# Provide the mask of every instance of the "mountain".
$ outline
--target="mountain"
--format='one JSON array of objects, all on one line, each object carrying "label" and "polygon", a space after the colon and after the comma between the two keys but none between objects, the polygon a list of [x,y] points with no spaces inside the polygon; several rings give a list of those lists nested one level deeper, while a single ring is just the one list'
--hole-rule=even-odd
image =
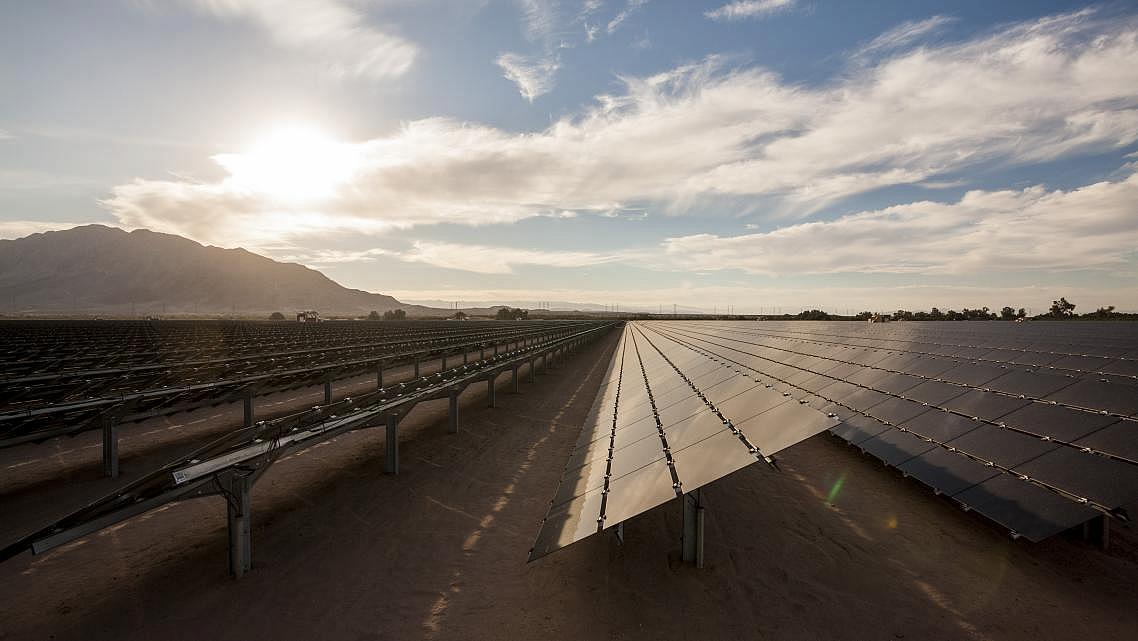
[{"label": "mountain", "polygon": [[88,225],[67,230],[40,233],[14,240],[0,240],[0,312],[56,314],[83,313],[146,315],[180,314],[262,316],[278,310],[287,315],[299,310],[316,309],[323,315],[359,315],[402,308],[411,316],[429,315],[440,316],[448,311],[403,304],[393,297],[343,287],[317,271],[295,263],[281,263],[242,249],[225,249],[201,244],[179,236],[143,230],[128,231],[99,225]]}]

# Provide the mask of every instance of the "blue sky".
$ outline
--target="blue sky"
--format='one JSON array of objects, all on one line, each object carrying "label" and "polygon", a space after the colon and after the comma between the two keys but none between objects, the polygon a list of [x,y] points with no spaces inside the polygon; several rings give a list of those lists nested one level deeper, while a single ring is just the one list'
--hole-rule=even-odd
[{"label": "blue sky", "polygon": [[650,308],[673,305],[750,312],[820,307],[835,310],[1014,305],[1038,309],[1062,295],[1088,309],[1107,304],[1138,310],[1138,10],[1130,3],[903,2],[584,0],[111,0],[99,2],[5,2],[0,20],[0,238],[94,222],[175,233],[218,246],[237,246],[316,267],[341,283],[414,301],[583,302]]}]

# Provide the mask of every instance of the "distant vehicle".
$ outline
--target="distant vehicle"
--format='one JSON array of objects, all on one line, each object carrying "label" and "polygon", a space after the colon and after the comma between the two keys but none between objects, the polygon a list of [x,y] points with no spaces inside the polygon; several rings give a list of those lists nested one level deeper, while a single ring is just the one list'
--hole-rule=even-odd
[{"label": "distant vehicle", "polygon": [[297,322],[319,322],[322,320],[318,312],[314,310],[306,310],[297,313],[296,318]]}]

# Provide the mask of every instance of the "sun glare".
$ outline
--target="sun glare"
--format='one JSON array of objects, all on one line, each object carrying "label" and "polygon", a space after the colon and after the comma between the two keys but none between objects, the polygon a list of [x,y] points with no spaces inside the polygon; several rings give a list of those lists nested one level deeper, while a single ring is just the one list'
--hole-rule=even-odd
[{"label": "sun glare", "polygon": [[232,184],[241,189],[289,202],[304,202],[328,198],[335,195],[339,187],[351,179],[357,166],[357,153],[353,146],[335,141],[316,128],[305,126],[290,126],[276,129],[258,141],[245,153],[219,155],[217,161],[230,172]]}]

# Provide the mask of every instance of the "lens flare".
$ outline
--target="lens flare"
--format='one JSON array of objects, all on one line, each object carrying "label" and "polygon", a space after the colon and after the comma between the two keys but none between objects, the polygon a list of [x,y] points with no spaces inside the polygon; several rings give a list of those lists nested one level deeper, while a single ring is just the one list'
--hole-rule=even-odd
[{"label": "lens flare", "polygon": [[832,505],[839,494],[844,484],[845,474],[843,473],[836,481],[831,488],[827,496],[827,502]]}]

